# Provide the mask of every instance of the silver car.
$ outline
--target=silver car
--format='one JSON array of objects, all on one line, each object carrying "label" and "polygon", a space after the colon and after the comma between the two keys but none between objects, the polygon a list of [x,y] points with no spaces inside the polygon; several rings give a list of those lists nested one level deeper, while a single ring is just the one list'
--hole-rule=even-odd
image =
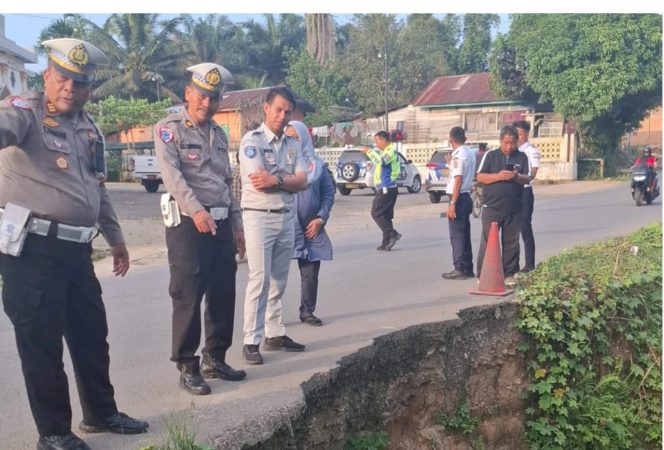
[{"label": "silver car", "polygon": [[[349,195],[353,189],[361,189],[370,188],[375,192],[374,178],[375,164],[358,148],[352,148],[343,150],[337,163],[336,174],[336,183],[338,192],[342,195]],[[409,193],[416,193],[420,191],[421,187],[421,177],[417,168],[413,165],[411,160],[406,160],[402,154],[397,151],[397,156],[400,166],[400,172],[397,181],[397,187],[406,187]]]}]

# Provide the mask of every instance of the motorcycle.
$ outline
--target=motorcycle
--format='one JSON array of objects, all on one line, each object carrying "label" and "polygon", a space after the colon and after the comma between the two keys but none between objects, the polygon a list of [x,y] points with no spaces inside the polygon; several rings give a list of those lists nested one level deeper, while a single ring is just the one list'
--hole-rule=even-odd
[{"label": "motorcycle", "polygon": [[641,206],[644,201],[649,205],[659,194],[659,188],[656,181],[656,175],[654,171],[645,164],[641,164],[632,168],[632,175],[631,188],[632,196],[637,206]]}]

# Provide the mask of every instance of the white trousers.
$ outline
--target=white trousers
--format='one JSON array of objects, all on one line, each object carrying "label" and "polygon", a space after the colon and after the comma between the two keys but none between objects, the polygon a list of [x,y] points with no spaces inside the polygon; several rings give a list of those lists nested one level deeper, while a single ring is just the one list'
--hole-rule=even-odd
[{"label": "white trousers", "polygon": [[294,243],[294,210],[287,213],[273,213],[244,210],[243,218],[248,269],[248,282],[246,290],[244,309],[244,345],[258,345],[264,337],[276,337],[285,335],[285,328],[282,322],[282,298],[286,287]]}]

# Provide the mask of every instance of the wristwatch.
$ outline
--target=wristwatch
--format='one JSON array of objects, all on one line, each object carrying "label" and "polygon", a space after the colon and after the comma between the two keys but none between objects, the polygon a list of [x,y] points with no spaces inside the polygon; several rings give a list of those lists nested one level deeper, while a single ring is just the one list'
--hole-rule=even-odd
[{"label": "wristwatch", "polygon": [[284,182],[284,179],[282,175],[281,174],[277,174],[276,176],[277,180],[277,186],[282,186]]},{"label": "wristwatch", "polygon": [[450,205],[454,205],[457,203],[454,201],[450,201],[449,203]]}]

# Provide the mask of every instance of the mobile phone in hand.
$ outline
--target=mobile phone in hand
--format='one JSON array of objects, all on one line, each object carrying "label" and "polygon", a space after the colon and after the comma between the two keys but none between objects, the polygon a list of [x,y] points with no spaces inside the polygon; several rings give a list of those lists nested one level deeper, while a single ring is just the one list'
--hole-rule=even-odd
[{"label": "mobile phone in hand", "polygon": [[519,164],[511,163],[506,163],[505,168],[505,170],[512,171],[516,170],[517,171],[519,170],[520,166]]}]

